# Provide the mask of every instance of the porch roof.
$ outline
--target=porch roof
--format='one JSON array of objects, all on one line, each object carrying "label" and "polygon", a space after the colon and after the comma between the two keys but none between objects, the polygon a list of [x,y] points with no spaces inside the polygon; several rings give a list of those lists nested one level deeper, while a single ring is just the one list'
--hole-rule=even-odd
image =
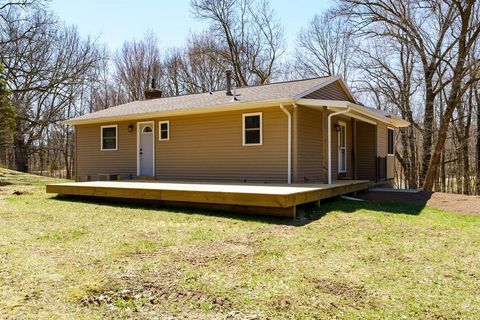
[{"label": "porch roof", "polygon": [[321,108],[325,107],[335,112],[350,108],[348,112],[344,113],[344,115],[367,122],[375,124],[375,121],[379,121],[398,128],[411,126],[409,122],[399,117],[385,111],[356,104],[349,101],[330,100],[308,99],[298,99],[295,104],[316,108]]}]

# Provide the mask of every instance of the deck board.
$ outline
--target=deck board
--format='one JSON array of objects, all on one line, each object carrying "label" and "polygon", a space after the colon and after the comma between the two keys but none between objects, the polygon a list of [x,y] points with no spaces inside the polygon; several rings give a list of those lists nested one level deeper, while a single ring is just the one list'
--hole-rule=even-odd
[{"label": "deck board", "polygon": [[46,186],[46,193],[54,193],[62,195],[129,199],[152,200],[167,202],[207,204],[234,206],[244,206],[260,208],[267,208],[278,209],[282,216],[289,215],[295,216],[295,206],[302,204],[312,202],[344,194],[367,189],[368,181],[351,180],[347,181],[335,181],[332,185],[315,183],[301,184],[263,184],[192,182],[134,181],[97,181],[50,184]]}]

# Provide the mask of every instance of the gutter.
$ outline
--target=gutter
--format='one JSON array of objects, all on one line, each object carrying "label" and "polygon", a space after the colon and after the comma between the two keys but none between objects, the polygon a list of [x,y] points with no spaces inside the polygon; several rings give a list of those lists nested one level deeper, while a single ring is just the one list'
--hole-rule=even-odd
[{"label": "gutter", "polygon": [[332,117],[338,115],[349,112],[350,110],[350,106],[343,110],[339,111],[328,115],[328,121],[327,119],[328,125],[328,130],[327,134],[328,138],[328,166],[328,184],[332,184],[332,161],[331,157],[332,157],[331,151],[332,145],[331,147],[332,142],[331,139],[332,139],[331,134],[331,121]]},{"label": "gutter", "polygon": [[292,176],[291,170],[292,154],[292,117],[290,112],[281,104],[280,103],[280,108],[287,116],[287,131],[287,147],[287,166],[288,166],[287,170],[288,180],[288,184],[291,184]]}]

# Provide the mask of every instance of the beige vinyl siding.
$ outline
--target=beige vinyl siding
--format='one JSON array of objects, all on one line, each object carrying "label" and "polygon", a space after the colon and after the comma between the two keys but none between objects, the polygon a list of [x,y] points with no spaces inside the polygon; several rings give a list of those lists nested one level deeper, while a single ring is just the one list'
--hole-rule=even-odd
[{"label": "beige vinyl siding", "polygon": [[395,174],[395,157],[393,156],[387,156],[387,179],[393,179]]},{"label": "beige vinyl siding", "polygon": [[377,155],[380,157],[387,157],[387,179],[393,179],[394,177],[395,165],[395,161],[394,156],[387,156],[388,146],[388,132],[387,125],[382,123],[377,123]]},{"label": "beige vinyl siding", "polygon": [[345,92],[341,85],[339,81],[336,81],[326,86],[307,95],[303,98],[309,99],[313,99],[334,100],[338,100],[351,101],[351,100]]},{"label": "beige vinyl siding", "polygon": [[295,182],[319,182],[323,181],[323,112],[321,111],[303,107],[297,107],[297,144],[296,142],[297,153],[296,157],[297,163],[296,178]]},{"label": "beige vinyl siding", "polygon": [[357,128],[356,137],[356,169],[357,179],[366,179],[372,181],[376,179],[375,167],[376,161],[376,148],[375,144],[376,126],[365,122],[360,121],[356,121],[356,130]]},{"label": "beige vinyl siding", "polygon": [[351,118],[340,116],[336,116],[332,118],[332,153],[332,179],[337,181],[338,177],[338,133],[335,128],[335,123],[336,125],[340,121],[344,122],[346,126],[346,130],[347,156],[346,154],[347,160],[347,167],[346,176],[351,177],[353,173],[352,162],[352,123]]},{"label": "beige vinyl siding", "polygon": [[381,123],[377,123],[377,156],[382,157],[386,157],[387,155],[387,128],[386,124]]},{"label": "beige vinyl siding", "polygon": [[[128,128],[129,122],[119,122],[117,123],[107,123],[76,126],[76,166],[77,170],[76,175],[76,180],[83,179],[87,175],[92,176],[92,179],[97,179],[98,173],[117,174],[126,177],[129,175],[136,175],[136,132],[128,132]],[[117,130],[118,141],[117,142],[117,150],[111,150],[101,151],[101,126],[118,125]]]},{"label": "beige vinyl siding", "polygon": [[[272,108],[254,109],[245,112],[237,111],[174,117],[155,119],[156,123],[162,120],[169,120],[170,128],[170,141],[159,141],[156,132],[156,178],[162,180],[189,180],[238,181],[287,182],[287,117],[277,106]],[[242,113],[262,112],[262,145],[248,146],[242,146]]]}]

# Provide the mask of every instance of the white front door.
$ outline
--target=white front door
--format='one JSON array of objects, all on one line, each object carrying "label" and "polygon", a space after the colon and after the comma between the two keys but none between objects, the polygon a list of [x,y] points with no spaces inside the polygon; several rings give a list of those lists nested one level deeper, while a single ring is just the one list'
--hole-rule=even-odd
[{"label": "white front door", "polygon": [[137,124],[137,139],[138,143],[137,150],[138,153],[137,158],[137,163],[138,171],[137,175],[142,176],[154,176],[154,122],[143,122]]}]

